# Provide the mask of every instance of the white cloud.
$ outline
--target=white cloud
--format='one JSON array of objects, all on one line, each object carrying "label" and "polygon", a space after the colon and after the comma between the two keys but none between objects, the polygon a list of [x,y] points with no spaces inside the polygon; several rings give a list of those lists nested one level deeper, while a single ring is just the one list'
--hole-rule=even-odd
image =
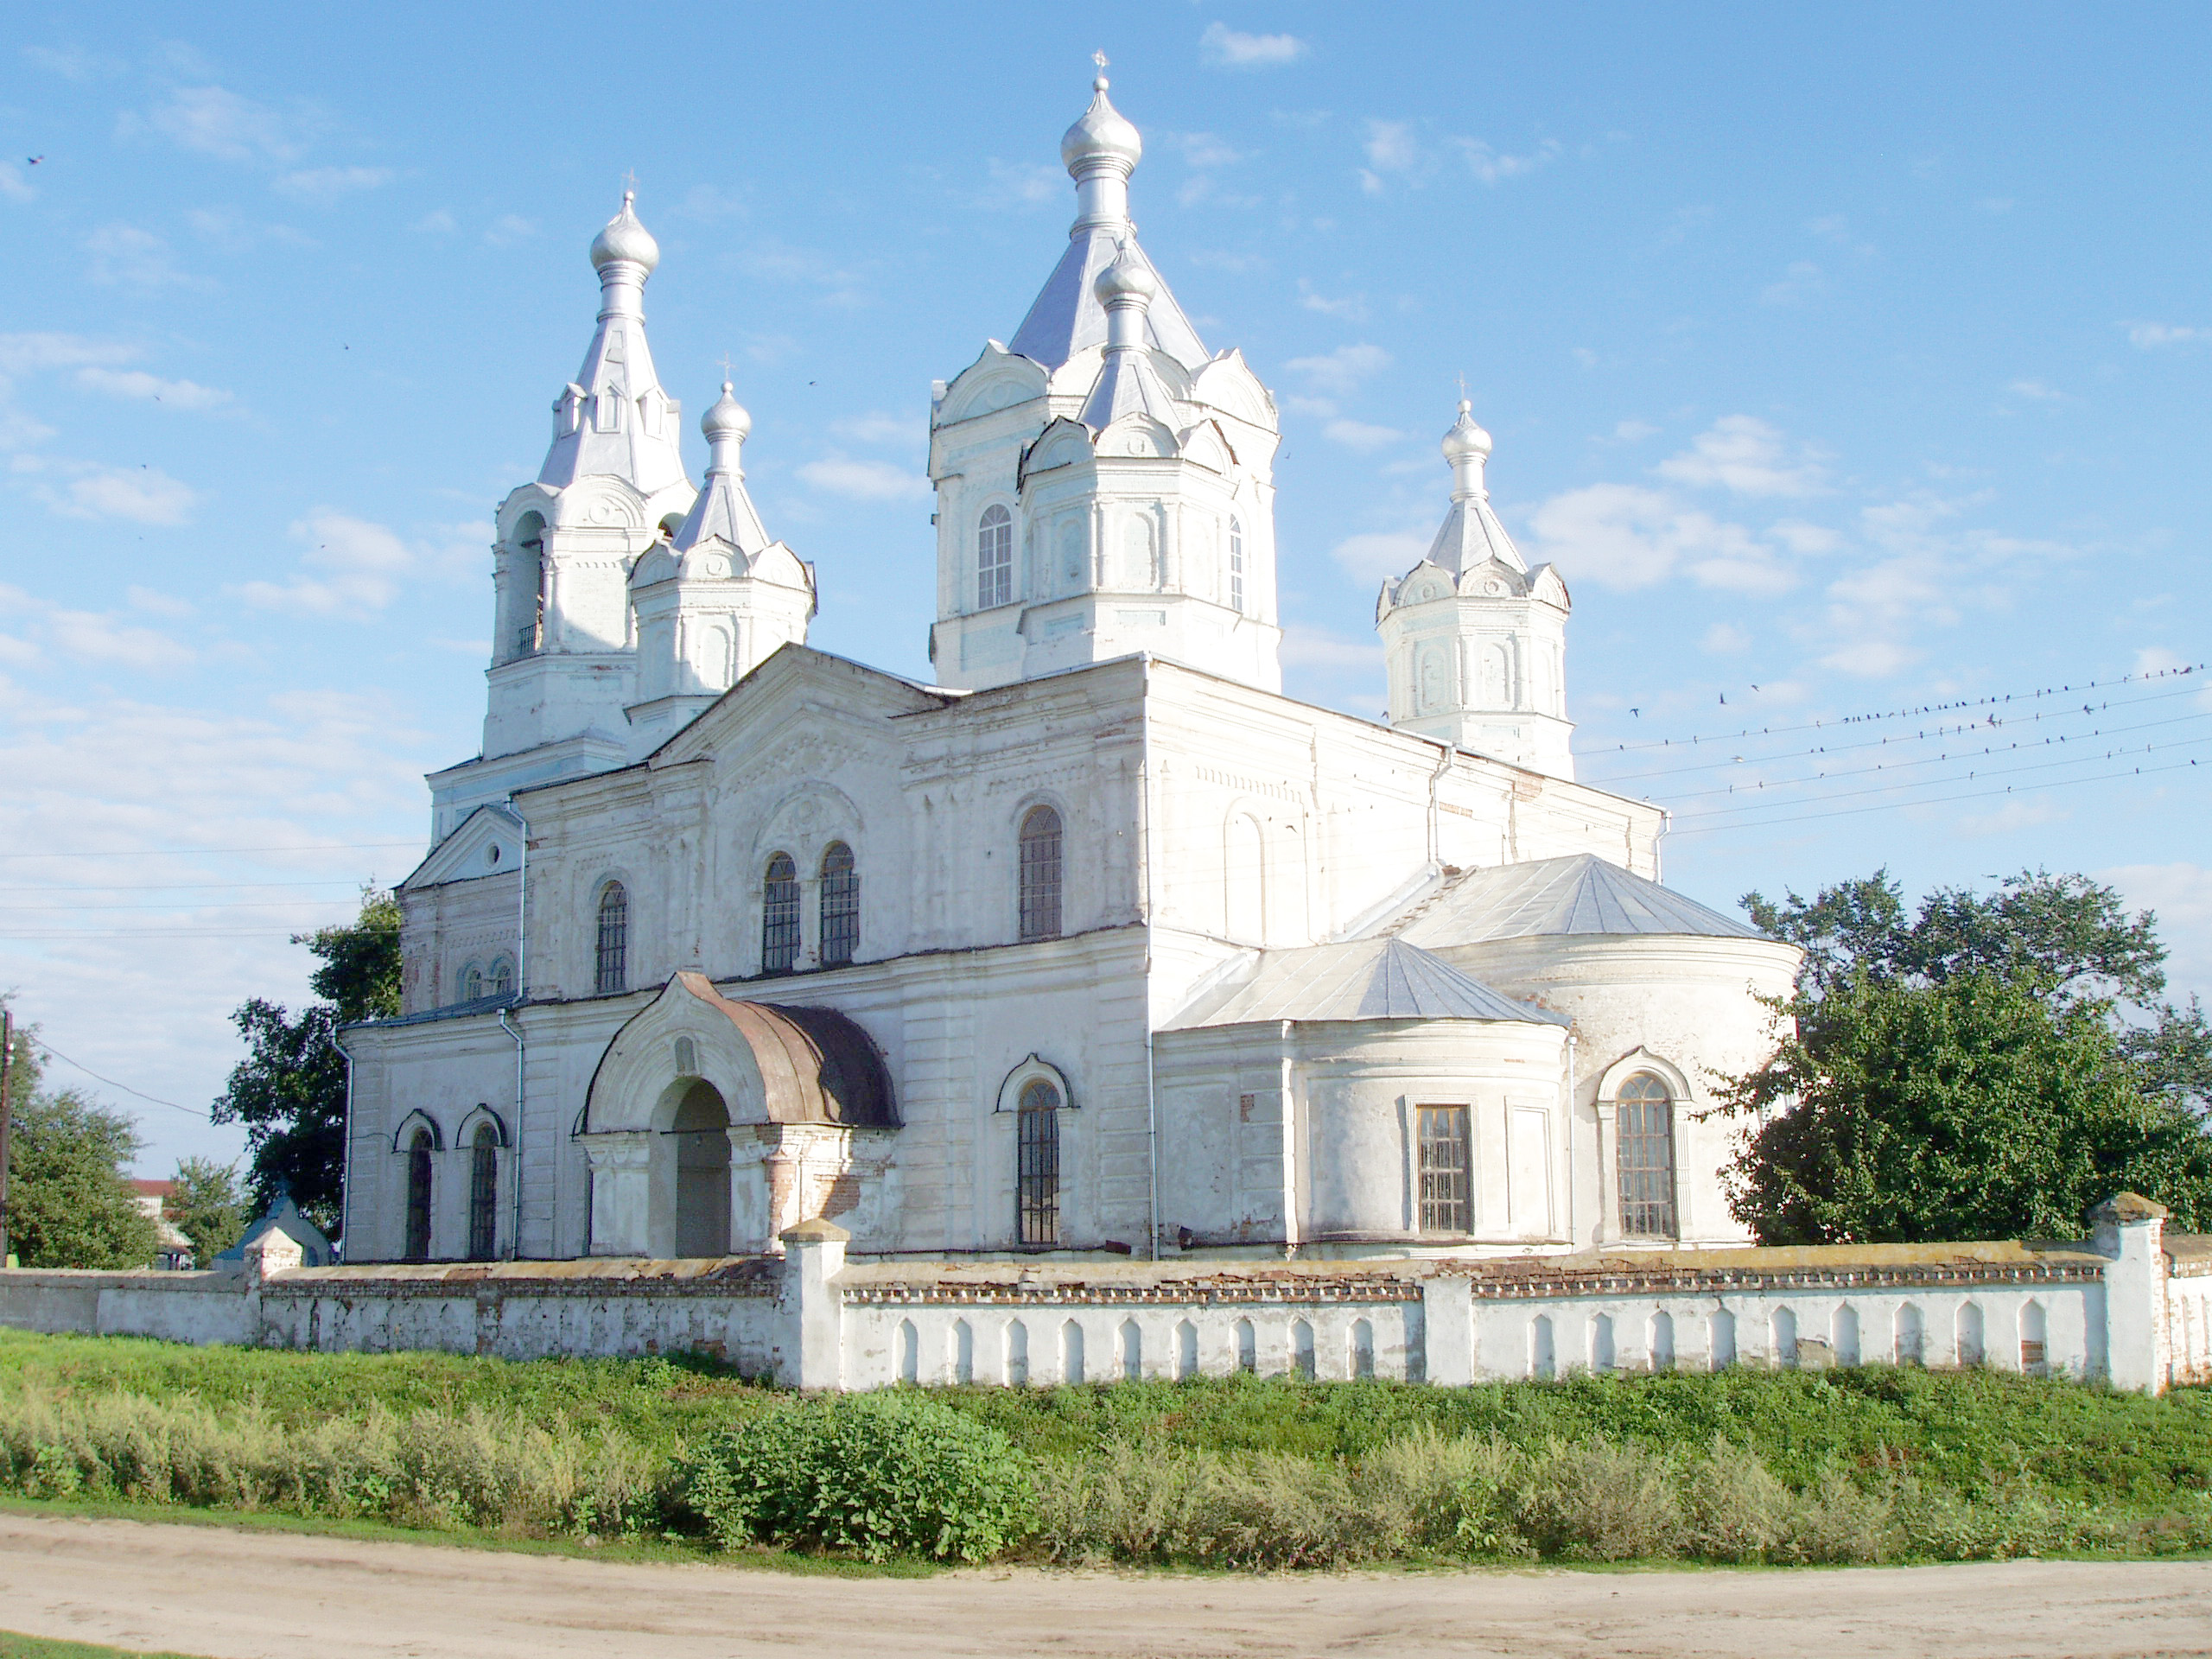
[{"label": "white cloud", "polygon": [[314,206],[328,207],[348,194],[380,188],[396,176],[391,168],[358,166],[344,167],[330,166],[290,172],[279,175],[271,185],[278,193]]},{"label": "white cloud", "polygon": [[1764,303],[1781,306],[1794,305],[1816,296],[1826,290],[1825,272],[1815,262],[1800,260],[1789,264],[1783,278],[1761,289],[1760,299]]},{"label": "white cloud", "polygon": [[197,285],[197,281],[175,266],[168,241],[155,233],[128,224],[118,223],[101,227],[86,238],[85,246],[92,257],[89,273],[93,280],[105,285],[152,290],[165,287]]},{"label": "white cloud", "polygon": [[691,187],[671,210],[680,216],[709,222],[747,216],[749,211],[747,203],[742,195],[712,184],[703,183]]},{"label": "white cloud", "polygon": [[495,247],[506,247],[537,235],[537,227],[533,221],[517,214],[510,213],[499,216],[485,231],[483,239],[486,244]]},{"label": "white cloud", "polygon": [[1217,20],[1204,31],[1200,38],[1201,60],[1211,66],[1239,69],[1255,69],[1280,67],[1296,61],[1311,49],[1307,42],[1290,34],[1257,35],[1234,30]]},{"label": "white cloud", "polygon": [[882,461],[850,460],[839,454],[803,464],[798,470],[799,476],[810,486],[827,493],[863,500],[893,501],[924,499],[931,493],[931,485],[926,477]]},{"label": "white cloud", "polygon": [[1363,453],[1370,453],[1403,440],[1406,435],[1394,429],[1347,419],[1330,421],[1325,429],[1325,434],[1331,441]]},{"label": "white cloud", "polygon": [[1818,556],[1840,551],[1845,544],[1843,537],[1833,529],[1797,520],[1782,520],[1770,525],[1766,533],[1794,555],[1801,556]]},{"label": "white cloud", "polygon": [[1318,626],[1294,623],[1285,625],[1281,649],[1281,659],[1286,668],[1364,671],[1379,676],[1384,663],[1378,641],[1372,632],[1362,637],[1347,637]]},{"label": "white cloud", "polygon": [[21,49],[26,60],[43,71],[77,83],[121,71],[125,66],[115,60],[97,57],[78,48],[59,48],[28,45]]},{"label": "white cloud", "polygon": [[420,233],[440,235],[452,235],[458,228],[454,217],[448,210],[438,208],[411,223],[410,229]]},{"label": "white cloud", "polygon": [[1611,435],[1614,441],[1625,443],[1635,443],[1658,434],[1660,428],[1639,420],[1629,419],[1618,423]]},{"label": "white cloud", "polygon": [[1802,497],[1822,493],[1826,487],[1826,472],[1810,452],[1800,445],[1794,454],[1782,434],[1757,417],[1738,415],[1722,417],[1694,440],[1691,449],[1659,463],[1653,470],[1662,478],[1698,486],[1719,486],[1738,495],[1755,497]]},{"label": "white cloud", "polygon": [[2009,382],[2006,390],[2013,395],[2036,401],[2056,402],[2064,400],[2065,394],[2037,379],[2021,378]]},{"label": "white cloud", "polygon": [[836,435],[857,443],[919,445],[926,440],[928,429],[925,416],[899,416],[882,411],[872,411],[868,414],[834,422],[830,429]]},{"label": "white cloud", "polygon": [[192,650],[155,629],[123,623],[111,614],[57,609],[46,619],[46,632],[56,648],[78,660],[149,671],[161,671],[188,666],[195,659]]},{"label": "white cloud", "polygon": [[2151,322],[2137,322],[2125,325],[2130,342],[2139,349],[2150,350],[2171,346],[2194,344],[2212,340],[2212,328]]},{"label": "white cloud", "polygon": [[987,161],[988,184],[973,198],[974,205],[986,209],[1032,208],[1060,200],[1067,187],[1065,171],[1030,162],[1007,162],[994,156]]},{"label": "white cloud", "polygon": [[1388,176],[1409,175],[1423,166],[1427,157],[1414,136],[1410,123],[1370,119],[1363,150],[1368,165],[1359,175],[1363,190],[1370,194],[1380,194],[1387,187]]},{"label": "white cloud", "polygon": [[36,199],[38,192],[29,182],[22,168],[11,162],[0,162],[0,198],[20,204],[28,203]]},{"label": "white cloud", "polygon": [[1217,135],[1208,132],[1171,134],[1171,139],[1182,151],[1185,164],[1193,169],[1210,170],[1234,165],[1246,159],[1245,155]]},{"label": "white cloud", "polygon": [[1954,832],[1962,836],[1980,838],[2014,832],[2069,818],[2070,812],[2045,798],[2031,799],[2007,799],[1993,812],[1964,814],[1953,823]]},{"label": "white cloud", "polygon": [[2118,887],[2132,907],[2150,909],[2155,913],[2158,938],[2168,945],[2169,995],[2185,1001],[2192,993],[2212,1001],[2212,868],[2184,861],[2172,863],[2126,865],[2095,872],[2096,880]]},{"label": "white cloud", "polygon": [[287,582],[250,582],[236,589],[248,605],[260,609],[317,615],[381,611],[397,597],[407,576],[427,572],[440,574],[454,550],[449,544],[410,543],[386,526],[326,508],[318,508],[290,527],[291,535],[308,544],[300,557],[303,571]]},{"label": "white cloud", "polygon": [[[232,161],[292,161],[304,148],[300,121],[219,86],[179,88],[143,118],[143,124],[181,148]],[[136,130],[140,123],[134,118],[125,120],[125,135]]]},{"label": "white cloud", "polygon": [[1389,353],[1369,343],[1342,346],[1327,354],[1292,359],[1286,366],[1293,372],[1304,375],[1319,391],[1339,396],[1348,395],[1363,380],[1387,368],[1392,360]]},{"label": "white cloud", "polygon": [[150,466],[128,469],[77,461],[43,461],[27,464],[28,458],[18,457],[16,471],[54,481],[35,483],[32,492],[53,511],[64,516],[85,518],[117,518],[149,524],[167,525],[184,523],[200,498],[193,488]]},{"label": "white cloud", "polygon": [[188,601],[136,584],[126,587],[125,600],[133,608],[175,619],[188,617],[194,613],[196,607]]},{"label": "white cloud", "polygon": [[233,396],[227,391],[205,386],[193,381],[165,379],[146,372],[90,365],[79,369],[74,378],[86,388],[114,396],[161,403],[168,406],[185,410],[219,409],[232,403]]},{"label": "white cloud", "polygon": [[1306,279],[1300,278],[1298,284],[1300,291],[1300,303],[1303,308],[1353,322],[1364,322],[1370,315],[1364,294],[1332,299],[1317,293]]},{"label": "white cloud", "polygon": [[1341,569],[1356,580],[1376,582],[1402,575],[1425,557],[1435,535],[1433,531],[1408,531],[1395,532],[1373,532],[1354,535],[1338,543],[1332,550],[1332,557]]},{"label": "white cloud", "polygon": [[1651,586],[1681,574],[1702,586],[1726,591],[1771,594],[1794,585],[1794,574],[1745,528],[1687,506],[1664,492],[1624,484],[1601,483],[1564,493],[1543,502],[1531,517],[1531,527],[1544,557],[1556,561],[1571,579],[1588,579],[1604,587],[1630,590]]},{"label": "white cloud", "polygon": [[1898,672],[1919,660],[1919,652],[1897,640],[1873,639],[1858,641],[1826,654],[1820,659],[1824,665],[1847,674],[1866,678],[1883,678]]},{"label": "white cloud", "polygon": [[1503,181],[1532,173],[1556,159],[1563,151],[1557,141],[1545,140],[1531,153],[1517,156],[1497,152],[1489,144],[1479,140],[1460,139],[1455,141],[1473,175],[1485,185],[1494,185]]},{"label": "white cloud", "polygon": [[1707,630],[1700,641],[1700,648],[1709,654],[1728,655],[1739,653],[1748,649],[1752,642],[1751,636],[1741,629],[1725,622],[1715,622]]},{"label": "white cloud", "polygon": [[0,373],[12,374],[35,370],[92,365],[113,365],[129,361],[139,354],[137,347],[121,342],[60,333],[37,332],[0,335]]}]

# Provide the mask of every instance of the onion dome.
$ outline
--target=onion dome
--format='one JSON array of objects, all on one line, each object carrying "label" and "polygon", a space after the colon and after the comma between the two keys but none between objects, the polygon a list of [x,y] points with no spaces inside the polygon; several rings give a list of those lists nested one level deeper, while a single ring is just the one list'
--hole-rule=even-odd
[{"label": "onion dome", "polygon": [[701,425],[702,432],[711,446],[730,442],[741,442],[750,434],[751,418],[748,411],[734,399],[733,383],[725,380],[721,387],[721,397],[702,415]]},{"label": "onion dome", "polygon": [[637,219],[633,210],[634,192],[626,190],[620,212],[601,230],[590,246],[590,259],[595,269],[603,272],[611,263],[627,262],[639,265],[649,275],[659,261],[658,244]]},{"label": "onion dome", "polygon": [[1077,177],[1101,164],[1116,167],[1125,174],[1134,169],[1142,156],[1142,143],[1138,130],[1116,110],[1107,97],[1108,79],[1102,74],[1094,81],[1095,97],[1085,113],[1065,132],[1061,147],[1062,160],[1068,171]]},{"label": "onion dome", "polygon": [[1159,290],[1159,282],[1144,261],[1126,243],[1122,245],[1116,258],[1101,270],[1092,289],[1098,300],[1110,309],[1118,300],[1133,300],[1141,304],[1147,304]]},{"label": "onion dome", "polygon": [[1469,401],[1464,399],[1459,403],[1457,420],[1442,439],[1440,448],[1445,459],[1457,469],[1465,462],[1486,461],[1492,450],[1492,441],[1490,434],[1473,421]]}]

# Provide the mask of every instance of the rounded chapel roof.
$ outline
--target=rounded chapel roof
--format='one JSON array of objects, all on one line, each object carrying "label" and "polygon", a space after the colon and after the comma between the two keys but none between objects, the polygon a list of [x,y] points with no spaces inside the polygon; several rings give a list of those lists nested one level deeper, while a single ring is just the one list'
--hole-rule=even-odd
[{"label": "rounded chapel roof", "polygon": [[657,265],[660,256],[658,243],[636,216],[633,207],[634,192],[626,191],[620,213],[603,227],[590,245],[590,257],[595,270],[603,270],[610,264],[624,260],[641,265],[648,275]]},{"label": "rounded chapel roof", "polygon": [[1071,174],[1079,175],[1088,166],[1101,161],[1119,164],[1126,170],[1133,170],[1142,156],[1142,142],[1137,129],[1115,109],[1107,96],[1108,79],[1102,74],[1094,82],[1095,96],[1085,113],[1065,132],[1061,147],[1063,162]]}]

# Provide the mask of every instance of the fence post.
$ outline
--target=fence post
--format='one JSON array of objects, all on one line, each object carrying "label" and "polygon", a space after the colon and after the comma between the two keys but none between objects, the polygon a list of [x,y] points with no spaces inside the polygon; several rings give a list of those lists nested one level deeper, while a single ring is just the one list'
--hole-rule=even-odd
[{"label": "fence post", "polygon": [[2095,1249],[2110,1259],[2104,1268],[2107,1378],[2112,1387],[2158,1395],[2164,1393],[2170,1376],[2167,1357],[2167,1261],[2163,1248],[2163,1225],[2169,1213],[2165,1207],[2132,1192],[2122,1192],[2092,1211]]},{"label": "fence post", "polygon": [[799,1222],[779,1235],[785,1248],[785,1296],[791,1318],[791,1338],[779,1368],[780,1382],[804,1389],[842,1388],[842,1295],[832,1281],[842,1270],[849,1233],[830,1222],[817,1218]]},{"label": "fence post", "polygon": [[1460,1274],[1431,1275],[1422,1282],[1423,1333],[1427,1383],[1461,1387],[1475,1382],[1475,1344],[1474,1312],[1471,1279]]}]

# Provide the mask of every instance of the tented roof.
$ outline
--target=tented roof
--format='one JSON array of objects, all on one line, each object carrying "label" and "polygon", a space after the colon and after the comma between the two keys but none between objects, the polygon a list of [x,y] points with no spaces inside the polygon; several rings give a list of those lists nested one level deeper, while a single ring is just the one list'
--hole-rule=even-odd
[{"label": "tented roof", "polygon": [[1764,938],[1757,930],[1592,855],[1584,854],[1472,871],[1454,880],[1391,931],[1395,937],[1415,945],[1440,948],[1545,935],[1664,935]]},{"label": "tented roof", "polygon": [[1242,983],[1203,993],[1172,1022],[1173,1028],[1192,1028],[1285,1020],[1331,1021],[1371,1020],[1466,1020],[1565,1025],[1566,1017],[1503,995],[1421,948],[1396,938],[1373,939],[1263,952],[1252,976]]}]

